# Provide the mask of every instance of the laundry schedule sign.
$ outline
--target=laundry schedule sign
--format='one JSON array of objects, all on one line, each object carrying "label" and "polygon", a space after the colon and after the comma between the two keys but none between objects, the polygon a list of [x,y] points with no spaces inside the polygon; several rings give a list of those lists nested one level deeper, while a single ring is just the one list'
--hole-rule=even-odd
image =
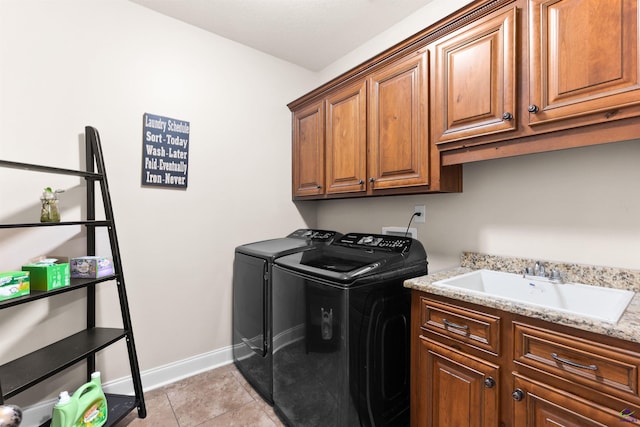
[{"label": "laundry schedule sign", "polygon": [[186,121],[145,113],[143,127],[142,185],[187,188],[188,178],[189,142],[190,123]]}]

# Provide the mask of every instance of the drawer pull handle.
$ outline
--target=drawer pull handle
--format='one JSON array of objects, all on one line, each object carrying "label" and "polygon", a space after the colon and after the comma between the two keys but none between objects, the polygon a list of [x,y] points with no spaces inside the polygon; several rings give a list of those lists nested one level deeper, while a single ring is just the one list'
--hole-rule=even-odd
[{"label": "drawer pull handle", "polygon": [[445,326],[456,328],[457,329],[466,330],[470,329],[468,325],[462,325],[448,321],[448,320],[443,318],[442,321]]},{"label": "drawer pull handle", "polygon": [[582,369],[597,371],[598,369],[597,365],[592,364],[590,365],[586,365],[571,361],[572,360],[565,359],[560,357],[555,353],[551,353],[551,357],[557,361],[561,363],[565,364]]}]

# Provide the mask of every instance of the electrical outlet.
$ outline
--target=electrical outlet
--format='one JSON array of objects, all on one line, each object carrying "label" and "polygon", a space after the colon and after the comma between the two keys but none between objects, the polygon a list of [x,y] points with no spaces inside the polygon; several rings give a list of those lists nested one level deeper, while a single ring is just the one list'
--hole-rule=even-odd
[{"label": "electrical outlet", "polygon": [[426,209],[425,205],[415,205],[414,209],[414,213],[420,213],[420,216],[415,215],[414,219],[414,222],[419,223],[425,223],[426,221]]}]

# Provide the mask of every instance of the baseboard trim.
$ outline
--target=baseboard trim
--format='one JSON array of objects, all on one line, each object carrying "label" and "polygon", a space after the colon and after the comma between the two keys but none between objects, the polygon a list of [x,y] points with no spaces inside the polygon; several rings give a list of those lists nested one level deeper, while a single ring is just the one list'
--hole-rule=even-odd
[{"label": "baseboard trim", "polygon": [[[223,348],[141,372],[141,379],[144,391],[146,392],[200,373],[232,363],[233,359],[232,346]],[[37,427],[50,418],[56,399],[39,403],[35,405],[23,408],[23,418],[22,427]],[[103,383],[103,390],[107,393],[115,394],[134,395],[134,390],[131,375],[118,379]]]}]

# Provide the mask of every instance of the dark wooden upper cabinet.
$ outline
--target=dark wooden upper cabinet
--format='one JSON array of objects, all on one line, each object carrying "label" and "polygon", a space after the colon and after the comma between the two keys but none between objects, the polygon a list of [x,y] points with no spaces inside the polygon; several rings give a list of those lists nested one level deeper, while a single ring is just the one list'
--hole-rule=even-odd
[{"label": "dark wooden upper cabinet", "polygon": [[293,116],[292,173],[293,192],[294,196],[304,196],[322,194],[324,190],[324,150],[325,146],[324,129],[324,115],[323,102],[319,101],[295,112]]},{"label": "dark wooden upper cabinet", "polygon": [[364,80],[348,86],[328,95],[326,103],[326,165],[327,193],[350,193],[366,191],[367,139],[366,128],[367,124],[366,111],[366,81]]},{"label": "dark wooden upper cabinet", "polygon": [[422,50],[389,65],[372,74],[370,78],[369,121],[369,179],[372,190],[414,186],[423,186],[429,184],[428,88],[428,52]]},{"label": "dark wooden upper cabinet", "polygon": [[434,138],[437,144],[513,130],[517,128],[515,51],[516,33],[516,10],[511,7],[506,10],[479,19],[436,41],[430,47],[434,54],[434,70],[432,82],[433,104],[432,114],[433,118]]},{"label": "dark wooden upper cabinet", "polygon": [[[530,108],[529,123],[533,125],[602,112],[606,119],[615,116],[620,107],[640,105],[640,70],[638,66],[638,0],[529,0],[529,50],[530,72],[529,76]],[[572,127],[581,124],[574,121]]]}]

